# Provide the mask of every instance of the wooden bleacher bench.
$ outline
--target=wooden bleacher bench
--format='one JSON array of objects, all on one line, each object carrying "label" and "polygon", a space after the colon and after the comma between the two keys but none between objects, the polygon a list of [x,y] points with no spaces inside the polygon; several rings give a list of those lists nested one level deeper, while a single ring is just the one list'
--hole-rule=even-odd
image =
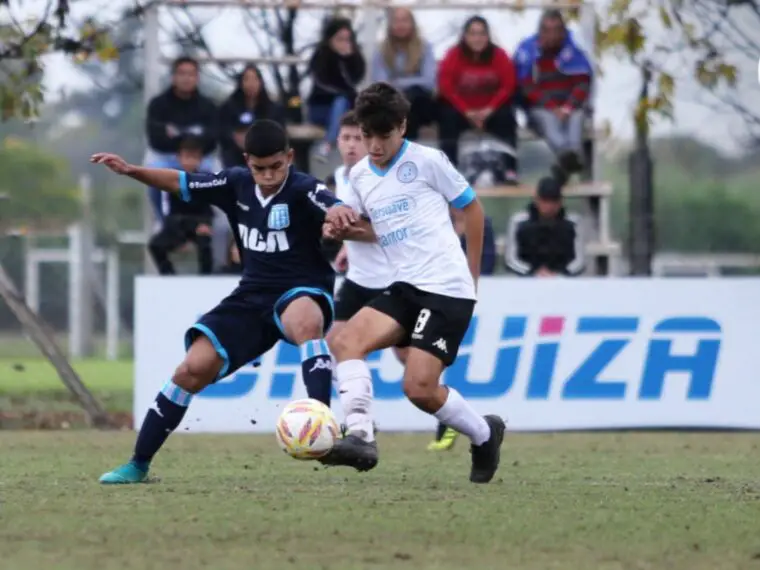
[{"label": "wooden bleacher bench", "polygon": [[288,124],[286,127],[286,131],[290,139],[296,141],[315,141],[322,140],[325,136],[326,132],[325,129],[317,125],[305,123],[303,124]]},{"label": "wooden bleacher bench", "polygon": [[[608,182],[585,182],[568,186],[563,189],[563,197],[570,198],[608,197],[612,196],[613,190],[612,185]],[[512,186],[506,185],[500,185],[486,188],[476,188],[477,195],[480,197],[507,198],[529,198],[533,197],[535,190],[535,186],[525,185]]]}]

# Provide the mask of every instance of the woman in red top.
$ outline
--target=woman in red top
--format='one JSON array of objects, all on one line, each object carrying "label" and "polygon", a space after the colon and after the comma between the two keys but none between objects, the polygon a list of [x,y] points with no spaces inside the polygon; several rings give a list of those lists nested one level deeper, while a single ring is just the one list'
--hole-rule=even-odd
[{"label": "woman in red top", "polygon": [[[517,126],[511,102],[517,86],[515,68],[506,51],[491,42],[489,26],[486,20],[479,16],[474,16],[465,23],[459,43],[448,51],[440,65],[438,80],[438,90],[441,101],[439,133],[441,148],[454,165],[458,162],[458,140],[464,131],[474,129],[488,132],[507,143],[516,152]],[[508,183],[517,184],[517,162],[515,154],[508,156],[505,176]]]}]

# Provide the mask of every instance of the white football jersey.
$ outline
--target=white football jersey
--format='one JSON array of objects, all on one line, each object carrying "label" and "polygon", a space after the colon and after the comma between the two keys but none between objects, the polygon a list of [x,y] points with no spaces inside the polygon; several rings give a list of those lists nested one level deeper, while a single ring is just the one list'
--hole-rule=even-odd
[{"label": "white football jersey", "polygon": [[345,200],[345,202],[369,217],[380,245],[394,270],[393,282],[406,282],[422,291],[459,298],[476,299],[475,287],[459,238],[455,232],[450,217],[449,204],[461,208],[472,202],[476,196],[469,184],[440,150],[405,141],[398,154],[384,170],[370,164],[368,156],[351,168],[349,178],[355,201]]},{"label": "white football jersey", "polygon": [[[393,280],[393,272],[383,251],[379,244],[347,240],[344,243],[347,251],[348,267],[346,278],[363,287],[374,289],[383,289],[390,285]],[[336,182],[336,195],[338,199],[348,204],[352,204],[355,200],[353,191],[350,185],[345,166],[337,167],[334,174]]]}]

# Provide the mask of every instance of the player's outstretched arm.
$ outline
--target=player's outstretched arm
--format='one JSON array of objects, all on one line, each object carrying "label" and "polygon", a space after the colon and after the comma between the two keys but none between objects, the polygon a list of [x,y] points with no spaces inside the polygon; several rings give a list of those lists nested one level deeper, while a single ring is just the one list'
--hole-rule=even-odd
[{"label": "player's outstretched arm", "polygon": [[128,163],[118,155],[109,153],[96,153],[91,156],[90,163],[102,164],[117,174],[128,176],[146,185],[169,192],[180,192],[181,186],[181,172],[177,170],[160,168],[151,168],[134,165]]}]

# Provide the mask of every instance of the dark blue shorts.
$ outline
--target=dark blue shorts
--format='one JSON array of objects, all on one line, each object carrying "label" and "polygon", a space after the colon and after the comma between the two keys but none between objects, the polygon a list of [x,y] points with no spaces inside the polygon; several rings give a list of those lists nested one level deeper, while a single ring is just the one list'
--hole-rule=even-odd
[{"label": "dark blue shorts", "polygon": [[245,365],[255,360],[269,350],[280,340],[291,342],[285,335],[280,318],[281,314],[291,302],[300,297],[307,296],[314,299],[322,309],[326,331],[331,326],[334,316],[332,295],[321,289],[309,287],[297,287],[282,293],[269,293],[253,292],[237,289],[210,311],[202,316],[185,334],[186,351],[199,336],[207,336],[224,362],[217,379],[225,377]]}]

